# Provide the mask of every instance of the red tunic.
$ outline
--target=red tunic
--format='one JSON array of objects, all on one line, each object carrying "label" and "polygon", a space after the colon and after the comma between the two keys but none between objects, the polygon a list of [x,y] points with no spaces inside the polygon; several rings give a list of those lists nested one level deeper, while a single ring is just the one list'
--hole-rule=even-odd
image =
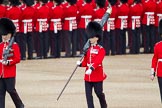
[{"label": "red tunic", "polygon": [[138,3],[140,4],[137,4],[135,3],[130,6],[129,14],[128,27],[129,28],[135,29],[137,27],[138,29],[141,25],[141,18],[143,14],[143,9],[142,4]]},{"label": "red tunic", "polygon": [[128,20],[129,8],[128,4],[119,4],[117,8],[117,14],[116,25],[115,23],[116,28],[120,29],[127,28],[128,24]]},{"label": "red tunic", "polygon": [[64,10],[64,21],[63,30],[67,30],[72,31],[73,29],[77,29],[77,25],[76,21],[77,17],[77,9],[76,5],[69,5],[65,7]]},{"label": "red tunic", "polygon": [[47,31],[48,29],[49,24],[48,26],[49,14],[49,7],[46,5],[41,6],[37,7],[35,16],[36,22],[36,31],[42,32],[43,31]]},{"label": "red tunic", "polygon": [[84,5],[83,3],[79,10],[78,19],[79,20],[78,24],[78,28],[82,28],[85,29],[89,21],[90,22],[91,21],[93,13],[94,13],[92,5],[89,3],[85,3]]},{"label": "red tunic", "polygon": [[24,33],[31,32],[33,31],[34,23],[35,10],[34,7],[30,6],[25,6],[27,7],[22,8],[21,21],[20,31]]},{"label": "red tunic", "polygon": [[104,58],[105,54],[105,51],[103,47],[99,45],[95,45],[97,46],[91,46],[88,50],[84,58],[83,59],[82,63],[82,67],[86,67],[86,68],[85,72],[89,67],[93,67],[93,69],[94,69],[90,75],[85,74],[84,80],[90,82],[95,82],[104,81],[102,80],[106,79],[107,75],[103,72],[103,67],[102,62]]},{"label": "red tunic", "polygon": [[161,51],[162,47],[162,41],[161,41],[157,43],[156,43],[154,47],[154,54],[152,60],[152,69],[155,73],[156,71],[156,73],[158,77],[162,77],[162,49]]},{"label": "red tunic", "polygon": [[154,25],[155,23],[155,15],[156,7],[156,3],[151,0],[145,0],[147,1],[143,2],[143,11],[144,11],[142,20],[142,24],[147,25],[151,25],[149,24]]},{"label": "red tunic", "polygon": [[62,30],[62,25],[63,13],[64,13],[63,9],[61,5],[53,7],[52,7],[50,11],[50,30],[53,31],[53,29],[56,34],[58,30]]},{"label": "red tunic", "polygon": [[[10,62],[10,64],[6,66],[7,65],[2,65],[1,61],[0,63],[0,78],[2,75],[2,78],[6,78],[15,77],[16,75],[16,64],[20,62],[20,57],[21,59],[20,55],[20,51],[18,45],[19,44],[14,43],[12,46],[13,51],[10,53],[13,53],[13,56],[8,58],[8,59]],[[3,56],[3,50],[5,47],[5,46],[4,42],[1,42],[0,45],[0,60],[2,60]],[[7,44],[8,46],[8,43]]]},{"label": "red tunic", "polygon": [[12,20],[16,27],[16,32],[19,32],[20,30],[20,17],[22,12],[20,8],[17,6],[10,6],[12,7],[8,7],[6,12],[5,17],[6,17]]},{"label": "red tunic", "polygon": [[156,8],[155,21],[155,26],[158,27],[159,26],[159,22],[161,18],[162,20],[162,1],[158,2],[157,3]]}]

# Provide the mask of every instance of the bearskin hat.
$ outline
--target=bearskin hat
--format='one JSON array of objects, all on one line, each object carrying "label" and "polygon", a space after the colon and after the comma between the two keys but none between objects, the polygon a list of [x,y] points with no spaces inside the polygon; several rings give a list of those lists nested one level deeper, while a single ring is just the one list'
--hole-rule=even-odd
[{"label": "bearskin hat", "polygon": [[73,5],[76,4],[77,0],[65,0],[69,3],[71,4],[69,5]]},{"label": "bearskin hat", "polygon": [[0,4],[3,4],[3,1],[5,0],[0,0]]},{"label": "bearskin hat", "polygon": [[56,5],[60,5],[63,1],[64,0],[53,0],[58,4]]},{"label": "bearskin hat", "polygon": [[11,33],[13,36],[14,32],[15,34],[16,28],[14,24],[10,19],[6,18],[1,18],[0,21],[0,35],[8,35],[6,34]]},{"label": "bearskin hat", "polygon": [[159,33],[161,37],[162,35],[162,18],[159,23]]},{"label": "bearskin hat", "polygon": [[112,6],[116,5],[117,1],[118,0],[108,0],[108,1]]},{"label": "bearskin hat", "polygon": [[97,22],[93,21],[92,21],[88,23],[86,30],[88,38],[98,37],[100,39],[97,41],[100,41],[102,36],[102,31],[103,33],[101,25]]},{"label": "bearskin hat", "polygon": [[28,6],[32,6],[34,4],[34,0],[23,0],[24,3]]},{"label": "bearskin hat", "polygon": [[123,3],[127,3],[129,1],[127,0],[120,0],[122,4]]},{"label": "bearskin hat", "polygon": [[141,3],[141,0],[134,0],[135,3]]},{"label": "bearskin hat", "polygon": [[48,0],[39,0],[42,1],[44,4],[48,2]]},{"label": "bearskin hat", "polygon": [[91,0],[83,0],[87,3],[91,3],[93,1]]},{"label": "bearskin hat", "polygon": [[106,0],[95,0],[96,4],[101,8],[105,7]]},{"label": "bearskin hat", "polygon": [[9,0],[9,2],[10,2],[12,6],[17,6],[21,4],[19,0]]}]

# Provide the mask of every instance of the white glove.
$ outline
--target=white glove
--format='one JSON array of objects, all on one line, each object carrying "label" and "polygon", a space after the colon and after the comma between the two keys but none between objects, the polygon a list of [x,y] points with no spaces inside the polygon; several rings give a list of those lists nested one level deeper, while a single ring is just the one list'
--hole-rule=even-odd
[{"label": "white glove", "polygon": [[85,74],[90,75],[92,72],[91,68],[90,70],[89,68],[85,73]]},{"label": "white glove", "polygon": [[112,8],[113,7],[109,6],[106,11],[109,15],[110,14],[112,13]]},{"label": "white glove", "polygon": [[81,65],[81,61],[77,61],[76,63],[79,67]]},{"label": "white glove", "polygon": [[151,79],[153,82],[155,75],[154,68],[151,68],[150,80]]},{"label": "white glove", "polygon": [[3,66],[4,65],[8,65],[9,63],[9,61],[2,61]]}]

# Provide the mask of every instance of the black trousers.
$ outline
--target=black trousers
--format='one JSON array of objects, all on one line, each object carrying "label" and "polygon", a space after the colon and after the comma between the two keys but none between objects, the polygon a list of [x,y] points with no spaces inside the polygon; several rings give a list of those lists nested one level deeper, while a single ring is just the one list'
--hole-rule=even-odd
[{"label": "black trousers", "polygon": [[115,43],[116,45],[115,40],[115,30],[111,30],[110,32],[106,31],[104,31],[103,38],[103,45],[106,51],[106,55],[109,55],[110,53],[111,50],[111,55],[115,55],[116,51],[115,50],[116,48]]},{"label": "black trousers", "polygon": [[88,108],[94,108],[93,98],[92,93],[92,89],[94,88],[95,93],[97,96],[99,100],[101,108],[107,108],[107,102],[106,104],[105,94],[103,92],[103,82],[102,81],[100,82],[89,82],[85,81],[85,89],[87,102]]},{"label": "black trousers", "polygon": [[54,33],[53,31],[50,31],[50,44],[51,52],[51,56],[55,58],[59,58],[61,53],[61,31],[58,31],[58,33]]},{"label": "black trousers", "polygon": [[158,77],[159,90],[160,90],[161,102],[162,104],[162,77]]},{"label": "black trousers", "polygon": [[129,45],[130,49],[130,54],[139,54],[140,50],[140,35],[141,29],[139,28],[135,28],[134,30],[130,29],[128,29],[128,32],[130,40],[129,39],[130,43]]},{"label": "black trousers", "polygon": [[142,33],[144,40],[144,53],[153,53],[153,50],[155,42],[155,26],[153,25],[148,25],[150,26],[144,25],[142,25],[142,32],[144,33]]},{"label": "black trousers", "polygon": [[20,47],[21,55],[21,59],[26,58],[26,51],[27,49],[28,59],[32,59],[33,57],[33,37],[32,32],[28,32],[27,34],[22,33],[20,37],[20,43],[21,43]]},{"label": "black trousers", "polygon": [[118,29],[116,29],[116,54],[126,54],[126,33],[127,29],[122,29],[124,30]]},{"label": "black trousers", "polygon": [[15,78],[0,78],[0,108],[5,108],[5,100],[6,90],[8,92],[12,99],[16,107],[17,108],[24,108],[24,106],[15,88],[15,80],[16,82]]},{"label": "black trousers", "polygon": [[[72,56],[76,56],[77,44],[77,30],[69,31],[67,30],[63,30],[63,34],[65,45],[64,43],[65,47],[65,56],[68,57]],[[71,52],[72,50],[72,54]]]},{"label": "black trousers", "polygon": [[47,58],[47,55],[49,47],[48,42],[49,44],[49,32],[47,31],[43,31],[45,32],[37,32],[38,38],[37,42],[38,41],[37,45],[38,43],[37,48],[38,46],[37,51],[37,57],[43,58]]}]

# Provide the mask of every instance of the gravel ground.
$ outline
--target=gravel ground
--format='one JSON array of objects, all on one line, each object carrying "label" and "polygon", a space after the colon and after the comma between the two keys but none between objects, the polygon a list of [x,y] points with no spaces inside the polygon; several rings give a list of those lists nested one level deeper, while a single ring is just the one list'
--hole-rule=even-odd
[{"label": "gravel ground", "polygon": [[[17,79],[16,88],[26,107],[24,108],[87,108],[86,103],[84,88],[84,82],[83,78],[84,74],[84,68],[78,68],[76,72],[62,95],[57,102],[57,98],[63,87],[74,69],[76,65],[76,61],[81,58],[61,58],[59,59],[32,60],[22,61],[17,66]],[[161,108],[162,106],[160,100],[159,90],[156,78],[153,82],[149,79],[150,69],[152,54],[142,54],[138,55],[128,55],[106,56],[103,63],[104,67],[104,70],[109,77],[104,81],[104,93],[105,93],[109,108]],[[9,95],[7,93],[6,98],[6,108],[14,108],[14,105]],[[96,108],[100,108],[98,99],[94,93],[94,101]]]}]

